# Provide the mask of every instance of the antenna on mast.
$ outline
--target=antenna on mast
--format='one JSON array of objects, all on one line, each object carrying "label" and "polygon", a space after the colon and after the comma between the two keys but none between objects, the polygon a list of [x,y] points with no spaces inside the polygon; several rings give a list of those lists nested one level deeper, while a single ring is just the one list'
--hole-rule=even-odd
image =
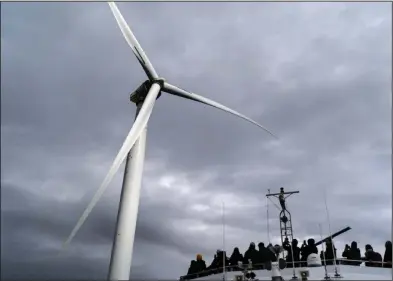
[{"label": "antenna on mast", "polygon": [[291,280],[295,280],[298,279],[296,275],[295,266],[294,261],[295,263],[294,258],[293,247],[292,240],[290,244],[291,250],[292,264],[293,272],[293,276]]},{"label": "antenna on mast", "polygon": [[222,205],[222,214],[223,232],[223,281],[226,281],[226,259],[225,242],[225,204],[223,200]]},{"label": "antenna on mast", "polygon": [[[266,197],[266,201],[267,217],[266,221],[267,223],[267,228],[268,240],[269,244],[271,243],[270,234],[270,227],[269,218],[270,220],[269,215],[269,208],[268,197]],[[270,189],[268,189],[268,194],[270,194]]]},{"label": "antenna on mast", "polygon": [[[286,198],[293,194],[299,193],[299,191],[295,191],[285,192],[283,187],[281,187],[279,193],[270,193],[270,189],[269,191],[268,189],[269,193],[265,196],[270,199],[271,196],[278,198],[282,209],[281,210],[279,215],[280,217],[280,224],[281,240],[283,246],[285,241],[289,241],[287,242],[292,243],[293,237],[293,232],[290,212],[287,210],[286,205]],[[284,252],[282,252],[283,257],[284,259]]]},{"label": "antenna on mast", "polygon": [[335,268],[335,273],[334,277],[337,278],[342,278],[342,277],[339,272],[336,260],[335,246],[334,244],[332,235],[331,230],[330,218],[329,213],[326,196],[326,190],[324,190],[324,198],[325,206],[327,217],[329,230],[330,240],[332,244],[332,247],[333,257]]},{"label": "antenna on mast", "polygon": [[[322,264],[324,264],[325,274],[324,280],[330,280],[330,277],[328,276],[326,262],[325,253],[325,249],[323,243],[322,244],[322,250],[324,263]],[[322,228],[320,224],[318,224],[319,228],[319,229],[321,240],[323,240],[322,235]]]}]

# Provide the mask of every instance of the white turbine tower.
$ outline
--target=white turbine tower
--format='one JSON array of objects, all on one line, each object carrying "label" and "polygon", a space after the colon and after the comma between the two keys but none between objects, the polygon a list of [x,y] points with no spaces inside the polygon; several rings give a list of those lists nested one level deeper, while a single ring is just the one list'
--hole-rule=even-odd
[{"label": "white turbine tower", "polygon": [[130,275],[135,232],[138,210],[145,153],[147,126],[148,121],[153,109],[156,100],[160,95],[162,91],[177,96],[202,103],[230,113],[250,122],[266,131],[274,137],[273,134],[261,125],[247,117],[225,106],[206,98],[184,90],[167,82],[162,78],[160,78],[126,22],[114,2],[108,2],[109,6],[127,42],[147,75],[149,79],[142,84],[135,92],[131,94],[131,101],[137,104],[137,108],[136,117],[134,123],[102,184],[85,210],[68,238],[64,243],[63,248],[70,243],[106,189],[122,163],[126,157],[127,157],[118,212],[115,237],[114,238],[108,278],[111,280],[128,280]]}]

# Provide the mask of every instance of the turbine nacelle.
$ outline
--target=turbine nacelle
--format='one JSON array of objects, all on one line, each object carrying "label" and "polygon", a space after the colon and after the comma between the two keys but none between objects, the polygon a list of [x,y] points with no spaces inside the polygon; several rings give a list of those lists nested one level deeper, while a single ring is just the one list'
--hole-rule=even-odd
[{"label": "turbine nacelle", "polygon": [[[144,101],[153,83],[157,83],[160,87],[162,89],[164,87],[165,79],[163,78],[157,78],[159,79],[148,80],[144,81],[139,87],[130,94],[130,101],[138,105],[139,103]],[[160,91],[156,99],[158,99],[161,95],[161,91],[160,89]]]}]

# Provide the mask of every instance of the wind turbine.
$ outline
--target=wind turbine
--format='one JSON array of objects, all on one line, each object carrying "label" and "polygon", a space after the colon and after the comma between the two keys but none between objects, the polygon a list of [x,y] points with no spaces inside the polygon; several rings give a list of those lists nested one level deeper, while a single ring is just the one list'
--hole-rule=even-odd
[{"label": "wind turbine", "polygon": [[108,2],[110,8],[126,40],[148,77],[146,81],[131,94],[131,101],[135,103],[137,107],[135,121],[103,182],[95,194],[66,241],[64,243],[63,248],[70,243],[106,189],[126,157],[127,157],[118,212],[116,227],[116,231],[113,243],[109,272],[108,276],[109,280],[128,280],[130,275],[131,265],[140,194],[145,153],[147,126],[148,121],[153,109],[156,100],[160,96],[162,91],[172,95],[181,97],[208,105],[227,112],[246,120],[263,129],[276,138],[277,137],[261,125],[249,118],[227,107],[209,99],[182,89],[167,82],[157,74],[151,63],[143,50],[114,2]]}]

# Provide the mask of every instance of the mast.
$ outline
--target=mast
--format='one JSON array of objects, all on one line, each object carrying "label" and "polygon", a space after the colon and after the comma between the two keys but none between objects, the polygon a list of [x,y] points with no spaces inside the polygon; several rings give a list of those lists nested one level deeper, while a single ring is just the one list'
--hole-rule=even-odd
[{"label": "mast", "polygon": [[281,187],[279,193],[270,193],[270,189],[268,194],[266,194],[266,197],[272,197],[272,196],[276,197],[279,201],[281,206],[281,210],[279,215],[280,225],[281,241],[283,246],[285,240],[288,239],[292,246],[293,234],[293,232],[291,218],[291,214],[286,207],[286,200],[290,195],[294,194],[299,193],[299,191],[295,191],[285,192],[283,187]]}]

